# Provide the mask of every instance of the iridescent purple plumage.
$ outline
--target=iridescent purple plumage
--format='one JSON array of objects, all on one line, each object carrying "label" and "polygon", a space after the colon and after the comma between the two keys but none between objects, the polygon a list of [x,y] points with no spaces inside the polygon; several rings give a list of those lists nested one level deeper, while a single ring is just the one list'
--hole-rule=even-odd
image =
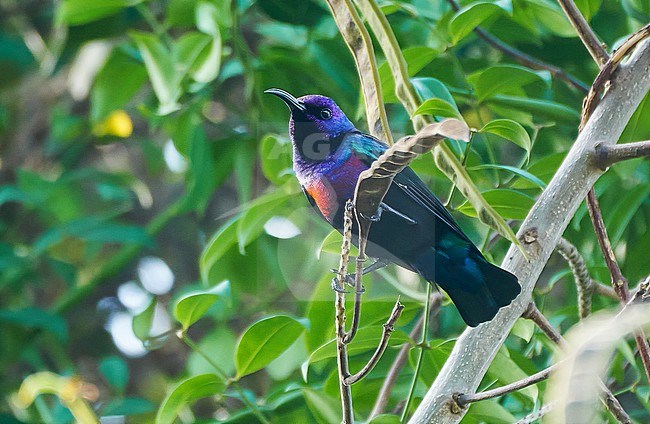
[{"label": "iridescent purple plumage", "polygon": [[[381,206],[383,212],[379,221],[372,224],[366,251],[369,256],[391,261],[403,267],[419,273],[428,281],[438,283],[450,296],[458,308],[465,322],[472,326],[492,319],[501,307],[508,305],[521,291],[515,276],[486,261],[480,252],[463,232],[446,209],[410,168],[406,168],[395,177]],[[353,196],[359,174],[368,168],[388,147],[374,137],[357,130],[332,99],[318,95],[308,95],[297,99],[283,90],[271,88],[268,92],[281,98],[291,109],[289,132],[292,140],[294,171],[310,203],[333,226],[341,232],[343,224],[343,205]]]}]

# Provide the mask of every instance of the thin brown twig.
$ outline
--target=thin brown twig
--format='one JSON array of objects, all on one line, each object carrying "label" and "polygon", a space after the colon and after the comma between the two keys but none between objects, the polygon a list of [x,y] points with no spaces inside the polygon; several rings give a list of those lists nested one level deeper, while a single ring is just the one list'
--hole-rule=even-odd
[{"label": "thin brown twig", "polygon": [[[389,402],[390,396],[402,370],[408,359],[408,354],[412,346],[408,343],[401,347],[390,368],[384,380],[372,410],[368,418],[369,421],[376,416],[384,413]],[[424,312],[417,321],[409,334],[410,339],[415,340],[422,331],[422,327],[424,322]],[[440,292],[435,292],[431,297],[431,311],[438,311],[438,307],[442,299]]]},{"label": "thin brown twig", "polygon": [[[532,301],[521,317],[532,320],[545,334],[548,338],[561,348],[566,349],[567,343],[559,332],[554,328],[543,314],[539,310]],[[600,388],[603,393],[603,401],[610,412],[619,422],[626,424],[631,423],[631,419],[620,403],[615,397],[607,386],[601,380]]]},{"label": "thin brown twig", "polygon": [[589,25],[586,20],[577,7],[573,0],[558,0],[559,3],[572,25],[576,30],[580,38],[594,60],[595,60],[599,67],[601,67],[608,61],[609,57],[606,50],[600,42],[594,32]]},{"label": "thin brown twig", "polygon": [[[346,336],[345,325],[346,316],[345,313],[345,296],[344,287],[336,290],[335,313],[336,336],[337,352],[337,362],[339,377],[339,382],[342,410],[342,423],[347,424],[352,424],[354,421],[351,390],[349,385],[343,383],[350,375],[347,345],[344,341]],[[352,236],[352,204],[349,200],[345,206],[343,239],[339,267],[337,273],[337,280],[333,284],[344,285],[347,274],[347,267],[349,260],[349,255]]]},{"label": "thin brown twig", "polygon": [[650,158],[650,140],[636,142],[616,145],[612,145],[600,144],[595,147],[595,152],[594,161],[596,166],[605,171],[607,168],[615,163],[626,160],[644,157]]},{"label": "thin brown twig", "polygon": [[383,355],[388,344],[391,334],[394,330],[394,325],[401,315],[404,308],[404,305],[400,303],[399,298],[398,298],[390,315],[386,323],[383,324],[383,329],[380,343],[370,359],[360,371],[350,376],[344,380],[344,384],[351,385],[364,378],[377,364]]},{"label": "thin brown twig", "polygon": [[557,368],[557,363],[539,372],[520,380],[504,386],[474,394],[454,394],[452,397],[461,408],[471,403],[499,397],[525,388],[538,383],[549,378],[550,374]]},{"label": "thin brown twig", "polygon": [[[408,360],[408,354],[411,348],[411,344],[406,344],[401,347],[390,368],[383,382],[377,398],[368,419],[369,421],[376,416],[384,413],[389,401],[390,397],[401,371]],[[424,320],[424,315],[421,315],[420,317],[409,334],[409,338],[413,340],[421,333],[422,327]]]},{"label": "thin brown twig", "polygon": [[[623,275],[612,248],[603,219],[601,210],[593,188],[587,194],[587,202],[589,214],[603,255],[612,280],[612,285],[618,296],[623,304],[627,304],[630,299],[628,284],[627,280]],[[638,351],[642,361],[647,381],[650,381],[650,346],[646,337],[642,329],[638,329],[634,334],[635,339]]]},{"label": "thin brown twig", "polygon": [[569,264],[575,280],[578,294],[579,317],[582,319],[586,318],[591,312],[591,300],[594,289],[594,285],[590,277],[585,261],[575,246],[566,239],[562,237],[556,247],[558,252]]},{"label": "thin brown twig", "polygon": [[[515,48],[507,44],[480,27],[476,27],[473,31],[488,44],[494,48],[509,56],[521,64],[532,69],[539,70],[547,70],[554,76],[564,81],[569,85],[584,93],[588,92],[589,88],[585,83],[579,80],[562,69],[553,65],[546,63]],[[461,8],[455,0],[447,0],[455,12]]]}]

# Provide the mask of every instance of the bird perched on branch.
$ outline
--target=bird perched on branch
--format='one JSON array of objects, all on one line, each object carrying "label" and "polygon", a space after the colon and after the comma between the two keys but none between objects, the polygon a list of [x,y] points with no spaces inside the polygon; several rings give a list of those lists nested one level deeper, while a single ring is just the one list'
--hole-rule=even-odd
[{"label": "bird perched on branch", "polygon": [[[488,262],[455,222],[452,216],[412,169],[407,167],[395,177],[380,207],[378,220],[371,225],[366,251],[367,255],[378,259],[375,267],[391,262],[418,273],[429,282],[437,284],[447,292],[467,324],[473,326],[492,319],[501,307],[508,305],[520,292],[520,286],[514,275]],[[274,88],[265,91],[282,99],[290,109],[289,132],[293,146],[293,168],[307,198],[316,211],[337,230],[342,231],[345,203],[353,197],[359,174],[366,169],[388,148],[386,144],[372,136],[357,130],[333,100],[319,95],[309,95],[297,98],[283,90]]]}]

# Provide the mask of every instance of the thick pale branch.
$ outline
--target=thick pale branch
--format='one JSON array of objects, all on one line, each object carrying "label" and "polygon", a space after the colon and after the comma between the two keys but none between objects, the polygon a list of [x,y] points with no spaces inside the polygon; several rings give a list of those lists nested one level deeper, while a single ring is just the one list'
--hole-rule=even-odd
[{"label": "thick pale branch", "polygon": [[599,142],[606,140],[605,144],[611,144],[619,138],[627,123],[650,87],[650,41],[641,41],[627,62],[619,65],[606,96],[600,101],[555,175],[533,207],[519,230],[519,237],[531,260],[527,260],[513,244],[501,266],[516,275],[522,286],[522,294],[508,307],[502,309],[492,321],[467,330],[459,337],[450,356],[410,422],[415,423],[433,422],[438,423],[455,423],[460,421],[465,411],[456,414],[450,410],[452,393],[471,393],[475,391],[488,368],[491,361],[513,325],[529,304],[533,287],[571,218],[602,171],[593,166],[590,156]]},{"label": "thick pale branch", "polygon": [[470,403],[476,402],[502,396],[525,388],[547,379],[555,368],[555,366],[551,366],[537,373],[523,379],[507,385],[475,394],[457,394],[454,398],[459,407],[463,407]]},{"label": "thick pale branch", "polygon": [[650,158],[650,140],[643,141],[616,145],[597,145],[595,149],[595,156],[594,158],[596,166],[604,170],[615,163],[626,160],[644,157],[646,158]]},{"label": "thick pale branch", "polygon": [[604,65],[609,58],[607,52],[577,7],[573,0],[557,0],[564,11],[572,25],[576,30],[580,38],[592,57],[600,67]]}]

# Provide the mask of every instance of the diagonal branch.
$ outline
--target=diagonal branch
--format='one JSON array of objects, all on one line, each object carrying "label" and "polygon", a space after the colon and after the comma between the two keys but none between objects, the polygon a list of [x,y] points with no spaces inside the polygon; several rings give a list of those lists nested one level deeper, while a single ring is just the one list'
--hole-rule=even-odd
[{"label": "diagonal branch", "polygon": [[490,399],[508,394],[520,390],[548,379],[550,375],[555,369],[557,365],[553,365],[541,371],[523,379],[501,387],[474,394],[455,394],[454,399],[459,407],[461,408],[471,403]]},{"label": "diagonal branch", "polygon": [[[553,65],[546,63],[515,48],[507,44],[480,27],[476,27],[473,31],[488,44],[494,48],[509,56],[521,64],[532,69],[539,70],[547,70],[554,76],[564,81],[569,85],[582,92],[588,92],[589,88],[586,84],[562,69]],[[454,11],[459,11],[460,7],[455,0],[448,0],[451,6]]]},{"label": "diagonal branch", "polygon": [[607,52],[603,46],[599,41],[596,35],[589,25],[586,20],[577,7],[573,0],[558,0],[559,3],[572,25],[576,30],[580,38],[594,60],[595,60],[599,67],[603,66],[609,58]]},{"label": "diagonal branch", "polygon": [[471,393],[476,390],[490,363],[515,322],[528,305],[534,285],[573,215],[591,187],[603,171],[593,166],[590,154],[598,143],[613,144],[620,136],[627,123],[650,87],[650,74],[646,71],[650,66],[650,41],[646,40],[639,43],[626,63],[619,65],[607,94],[597,106],[560,167],[525,219],[519,231],[520,239],[531,260],[526,260],[515,245],[511,246],[501,267],[517,275],[522,286],[522,294],[508,307],[502,309],[492,321],[465,331],[458,339],[451,354],[411,420],[412,423],[458,423],[462,418],[466,410],[455,413],[450,410],[451,393]]},{"label": "diagonal branch", "polygon": [[610,166],[618,162],[643,157],[650,158],[650,140],[642,141],[622,144],[618,145],[597,145],[595,149],[595,155],[594,159],[596,166],[604,170],[605,170]]}]

